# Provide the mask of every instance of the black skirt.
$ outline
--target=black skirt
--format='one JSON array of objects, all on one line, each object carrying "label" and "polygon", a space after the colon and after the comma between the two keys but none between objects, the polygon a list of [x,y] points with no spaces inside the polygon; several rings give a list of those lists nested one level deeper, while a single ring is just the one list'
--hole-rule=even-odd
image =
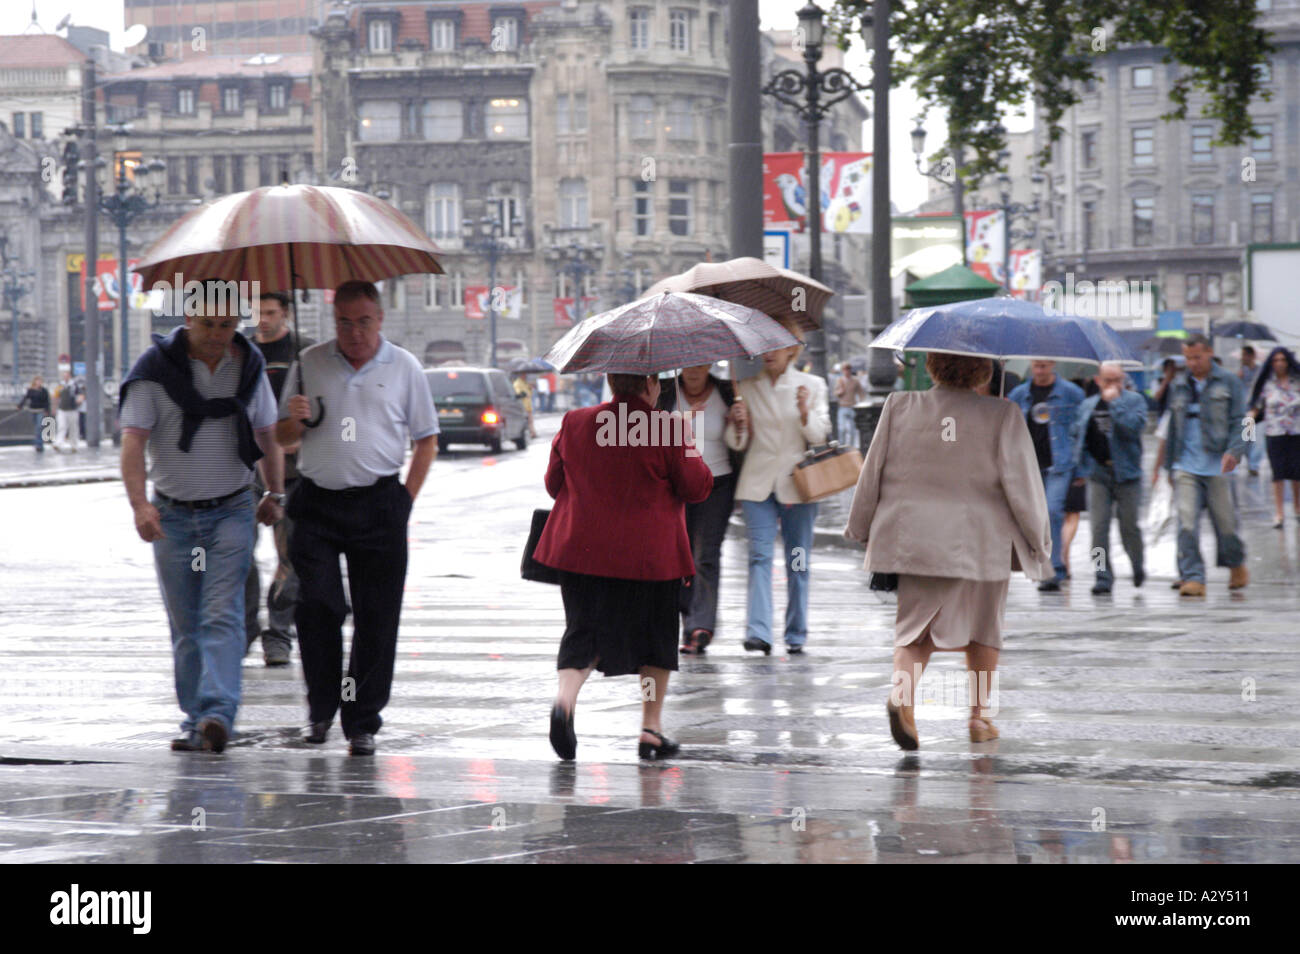
[{"label": "black skirt", "polygon": [[1067,493],[1064,509],[1064,513],[1080,513],[1087,510],[1087,485],[1075,486],[1072,481]]},{"label": "black skirt", "polygon": [[678,669],[677,633],[680,580],[660,581],[626,580],[561,571],[561,590],[566,616],[566,628],[558,652],[557,669],[585,669],[594,662],[598,671],[607,676],[635,674],[645,665],[673,671]]},{"label": "black skirt", "polygon": [[1274,481],[1300,481],[1300,435],[1266,436],[1266,448]]}]

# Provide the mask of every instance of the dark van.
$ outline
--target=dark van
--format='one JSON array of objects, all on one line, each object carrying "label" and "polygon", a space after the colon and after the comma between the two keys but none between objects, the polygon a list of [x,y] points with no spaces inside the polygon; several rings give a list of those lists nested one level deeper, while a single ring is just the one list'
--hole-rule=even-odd
[{"label": "dark van", "polygon": [[439,451],[444,451],[453,443],[485,444],[495,453],[500,453],[505,440],[513,441],[518,449],[525,450],[528,442],[528,423],[525,410],[506,373],[500,370],[468,367],[441,367],[424,371],[438,415],[440,431],[438,438]]}]

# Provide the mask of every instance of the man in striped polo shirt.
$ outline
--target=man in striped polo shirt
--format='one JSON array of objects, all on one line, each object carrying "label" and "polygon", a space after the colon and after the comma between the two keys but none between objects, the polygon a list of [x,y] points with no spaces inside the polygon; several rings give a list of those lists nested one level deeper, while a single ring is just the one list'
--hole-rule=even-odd
[{"label": "man in striped polo shirt", "polygon": [[[245,649],[243,589],[252,556],[257,520],[270,526],[283,515],[282,452],[274,440],[275,404],[260,353],[238,332],[238,308],[223,295],[209,294],[197,313],[165,338],[157,336],[120,386],[121,470],[138,535],[153,546],[157,574],[170,625],[177,696],[185,717],[172,749],[222,751],[232,731],[240,699],[241,664]],[[258,502],[252,489],[254,463],[259,460],[267,494]],[[146,495],[145,446],[150,458],[148,475],[155,485],[152,503]]]},{"label": "man in striped polo shirt", "polygon": [[[378,289],[370,282],[350,281],[337,288],[334,301],[336,338],[306,349],[290,372],[281,395],[277,440],[286,448],[301,442],[298,464],[300,482],[288,504],[294,526],[289,555],[301,583],[295,619],[308,695],[310,726],[306,741],[321,745],[337,712],[353,756],[371,756],[391,687],[407,562],[407,524],[416,497],[436,456],[438,424],[430,391],[417,358],[382,337],[383,311]],[[346,614],[339,555],[346,556],[355,630],[346,677],[343,671],[342,624]],[[410,440],[416,445],[404,486],[398,479]],[[316,412],[318,400],[324,411],[317,427],[303,425]]]}]

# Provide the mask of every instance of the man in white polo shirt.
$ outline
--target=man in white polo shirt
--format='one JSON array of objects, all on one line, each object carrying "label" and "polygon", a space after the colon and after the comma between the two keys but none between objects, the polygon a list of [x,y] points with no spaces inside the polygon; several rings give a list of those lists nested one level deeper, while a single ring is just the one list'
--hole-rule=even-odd
[{"label": "man in white polo shirt", "polygon": [[[213,294],[181,328],[155,342],[137,361],[120,388],[121,471],[139,537],[153,545],[157,575],[168,616],[173,647],[176,692],[185,717],[172,749],[223,751],[233,727],[240,698],[241,664],[244,653],[244,583],[252,557],[258,519],[269,526],[282,517],[282,454],[274,438],[275,404],[261,354],[236,330],[241,319],[223,294],[221,307],[212,307]],[[267,492],[259,502],[253,491],[253,465],[259,460]],[[146,497],[145,450],[148,446],[154,499]]]},{"label": "man in white polo shirt", "polygon": [[[298,466],[301,479],[288,504],[294,524],[289,555],[301,583],[295,618],[308,694],[310,727],[306,741],[322,744],[337,712],[353,755],[371,755],[391,688],[407,560],[407,524],[413,504],[436,454],[438,425],[431,395],[417,358],[382,337],[383,311],[379,292],[370,282],[351,281],[334,292],[336,338],[306,349],[290,371],[281,396],[277,438],[285,449],[300,446]],[[342,625],[346,612],[339,556],[346,556],[355,632],[346,677],[343,671]],[[416,445],[404,485],[397,479],[410,441]],[[305,426],[319,408],[322,415],[316,427]]]}]

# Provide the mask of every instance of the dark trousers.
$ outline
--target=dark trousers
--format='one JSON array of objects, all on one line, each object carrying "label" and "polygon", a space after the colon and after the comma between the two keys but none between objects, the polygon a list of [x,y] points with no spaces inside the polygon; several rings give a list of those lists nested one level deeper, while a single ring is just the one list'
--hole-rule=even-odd
[{"label": "dark trousers", "polygon": [[[291,562],[299,578],[299,600],[294,614],[308,695],[310,722],[329,722],[340,709],[344,736],[378,732],[382,724],[380,713],[389,698],[394,667],[397,636],[407,563],[407,526],[413,500],[394,474],[366,487],[331,492],[303,477],[289,501],[289,513],[294,523],[289,549]],[[354,630],[351,652],[345,678],[343,667],[342,625],[346,612],[339,558],[346,557]]]},{"label": "dark trousers", "polygon": [[1112,585],[1114,578],[1109,549],[1112,513],[1118,516],[1122,544],[1136,575],[1144,573],[1144,549],[1138,518],[1138,511],[1142,490],[1140,478],[1116,483],[1113,473],[1099,467],[1090,478],[1088,504],[1092,530],[1092,554],[1097,584]]},{"label": "dark trousers", "polygon": [[[280,645],[287,653],[292,645],[292,628],[298,583],[288,553],[288,544],[292,531],[292,520],[286,515],[272,528],[277,557],[277,568],[268,589],[267,600],[268,627],[264,632],[260,627],[261,586],[256,558],[252,559],[245,587],[245,625],[247,645],[250,649],[261,635],[265,652]],[[297,481],[297,477],[284,479],[285,493],[292,493]],[[258,475],[255,479],[255,491],[260,499],[265,489]]]},{"label": "dark trousers", "polygon": [[686,525],[696,571],[690,586],[681,587],[680,600],[684,636],[698,629],[704,630],[711,634],[715,633],[720,573],[720,551],[734,503],[735,473],[714,478],[713,489],[708,498],[701,502],[686,505]]}]

